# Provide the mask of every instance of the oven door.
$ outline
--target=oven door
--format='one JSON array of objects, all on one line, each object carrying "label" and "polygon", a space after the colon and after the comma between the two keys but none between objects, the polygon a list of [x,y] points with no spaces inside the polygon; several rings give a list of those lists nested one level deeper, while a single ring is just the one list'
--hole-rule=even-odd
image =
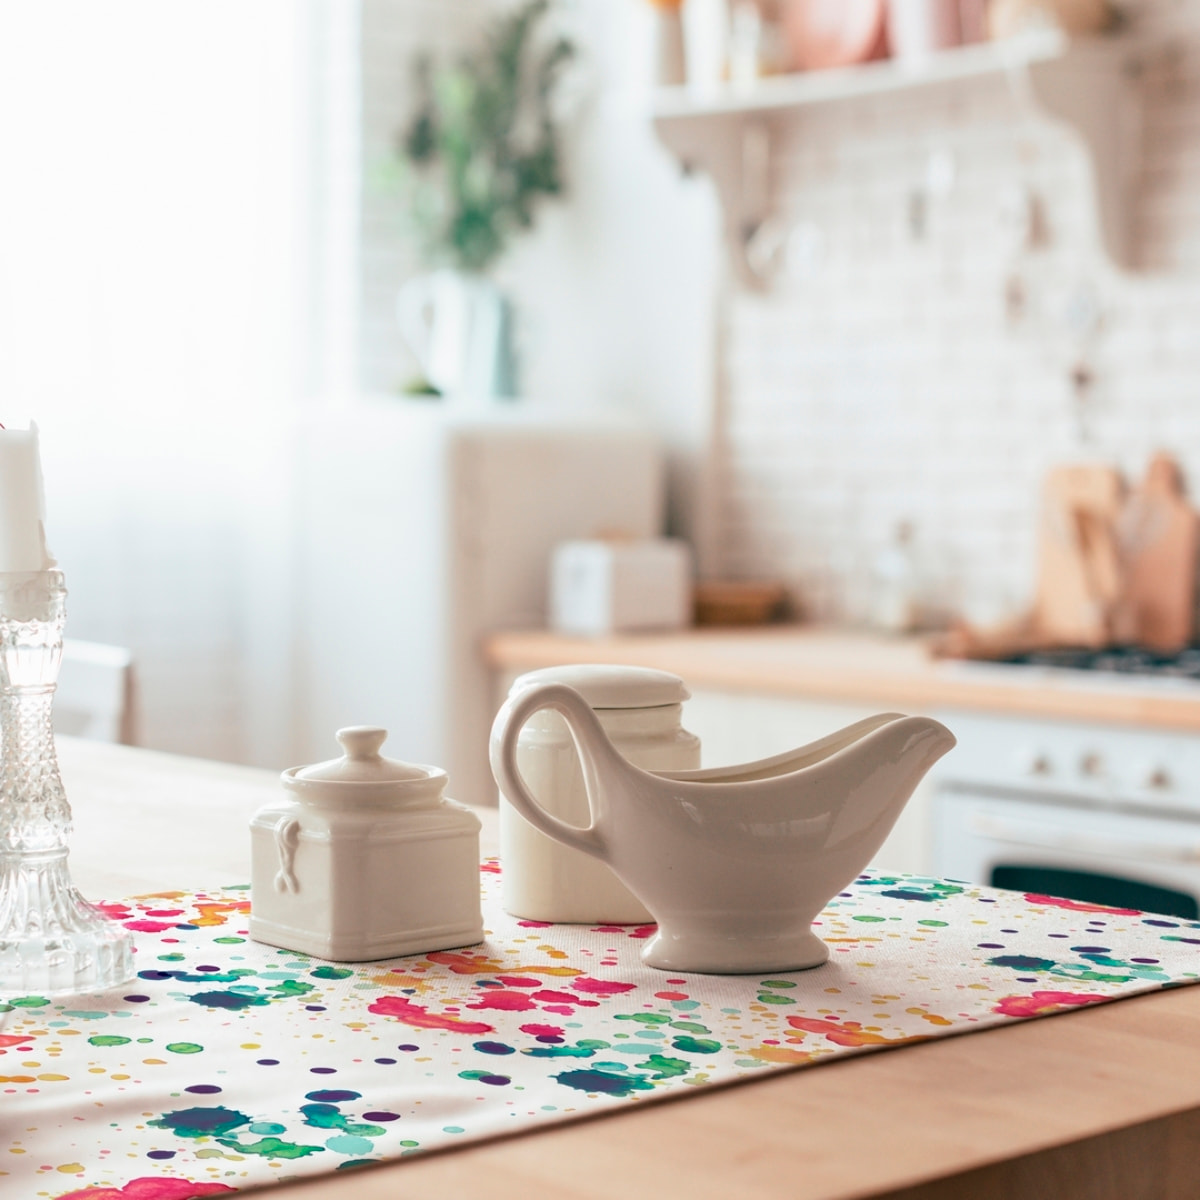
[{"label": "oven door", "polygon": [[1036,799],[998,792],[982,794],[951,784],[940,789],[934,800],[934,862],[937,875],[1011,889],[1194,919],[1200,918],[1200,820],[1129,810],[1110,810],[1051,799]]}]

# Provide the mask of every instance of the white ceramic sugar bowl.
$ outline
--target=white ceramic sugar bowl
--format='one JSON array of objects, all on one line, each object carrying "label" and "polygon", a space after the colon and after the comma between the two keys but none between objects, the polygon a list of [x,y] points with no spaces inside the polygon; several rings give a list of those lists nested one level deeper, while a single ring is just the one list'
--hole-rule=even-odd
[{"label": "white ceramic sugar bowl", "polygon": [[[529,919],[569,923],[647,923],[654,918],[605,863],[546,837],[517,812],[501,793],[499,815],[503,905],[508,912]],[[647,668],[612,665],[577,665],[532,671],[517,678],[509,691],[509,702],[533,686],[562,682],[576,689],[591,706],[607,736],[626,760],[648,771],[690,770],[700,767],[700,741],[681,726],[682,703],[690,694],[682,679],[670,673]],[[547,811],[571,825],[589,827],[592,818],[579,759],[569,729],[559,713],[547,709],[534,713],[519,733],[515,763],[532,794]],[[491,736],[494,744],[502,733],[500,716]]]},{"label": "white ceramic sugar bowl", "polygon": [[252,819],[252,912],[249,932],[255,940],[337,961],[368,961],[475,944],[483,939],[479,879],[479,818],[468,809],[443,796],[447,776],[442,769],[390,760],[378,753],[388,734],[381,728],[362,726],[342,729],[336,735],[346,754],[339,759],[282,772],[286,797],[259,810]]}]

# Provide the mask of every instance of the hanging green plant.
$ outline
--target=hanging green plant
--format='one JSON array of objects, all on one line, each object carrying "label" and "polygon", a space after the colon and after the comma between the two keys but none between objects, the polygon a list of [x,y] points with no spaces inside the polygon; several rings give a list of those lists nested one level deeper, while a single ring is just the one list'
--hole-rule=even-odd
[{"label": "hanging green plant", "polygon": [[436,68],[428,55],[419,56],[414,69],[417,100],[415,114],[401,136],[400,151],[408,166],[412,217],[429,263],[475,272],[485,272],[503,253],[516,232],[532,227],[539,199],[563,193],[561,154],[552,101],[563,69],[576,52],[573,44],[563,36],[538,37],[538,28],[550,9],[550,0],[531,0],[493,23],[476,50],[461,57],[453,66]]}]

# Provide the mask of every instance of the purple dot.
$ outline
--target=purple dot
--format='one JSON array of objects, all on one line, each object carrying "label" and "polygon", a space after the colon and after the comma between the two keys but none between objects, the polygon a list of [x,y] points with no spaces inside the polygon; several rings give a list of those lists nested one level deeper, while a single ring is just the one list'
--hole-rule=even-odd
[{"label": "purple dot", "polygon": [[1047,937],[1063,939],[1068,938],[1069,934],[1060,933],[1050,933]]},{"label": "purple dot", "polygon": [[1096,954],[1109,953],[1111,948],[1100,946],[1076,946],[1071,948],[1072,952],[1084,954]]},{"label": "purple dot", "polygon": [[1002,929],[1000,932],[1007,934],[1017,934],[1019,931],[1016,929]]},{"label": "purple dot", "polygon": [[184,1088],[186,1092],[197,1094],[216,1094],[222,1091],[221,1087],[214,1085],[194,1085]]},{"label": "purple dot", "polygon": [[1017,977],[1017,982],[1024,982],[1035,983],[1039,982],[1038,977]]},{"label": "purple dot", "polygon": [[1153,958],[1136,957],[1131,959],[1132,962],[1142,964],[1157,964],[1160,960]]},{"label": "purple dot", "polygon": [[483,1053],[494,1055],[509,1055],[515,1053],[514,1048],[502,1042],[490,1041],[480,1041],[473,1044],[475,1049]]},{"label": "purple dot", "polygon": [[489,1074],[485,1074],[478,1077],[478,1081],[484,1084],[495,1086],[503,1086],[509,1084],[512,1080],[508,1077],[503,1075]]},{"label": "purple dot", "polygon": [[214,965],[200,965],[195,968],[196,971],[201,972],[218,972],[220,968]]},{"label": "purple dot", "polygon": [[993,898],[984,897],[980,897],[978,902],[985,903],[996,903],[996,900]]},{"label": "purple dot", "polygon": [[977,944],[977,948],[994,949],[1005,948],[1004,944],[996,943],[981,943]]},{"label": "purple dot", "polygon": [[1200,945],[1200,939],[1195,938],[1177,937],[1173,939],[1186,944],[1196,944]]},{"label": "purple dot", "polygon": [[336,1069],[328,1067],[315,1067],[310,1069],[310,1073],[325,1074],[331,1074],[336,1073]]},{"label": "purple dot", "polygon": [[319,1090],[307,1093],[305,1099],[330,1104],[336,1104],[361,1098],[361,1093],[342,1089],[331,1089],[327,1090]]},{"label": "purple dot", "polygon": [[174,928],[178,930],[194,930],[199,928],[199,926],[190,923],[176,924]]},{"label": "purple dot", "polygon": [[375,1063],[382,1065],[393,1065],[398,1061],[393,1058],[383,1057],[381,1058],[375,1058]]},{"label": "purple dot", "polygon": [[147,1157],[151,1159],[162,1160],[167,1160],[173,1158],[176,1152],[172,1150],[155,1150],[147,1153]]},{"label": "purple dot", "polygon": [[173,977],[173,972],[156,970],[146,970],[138,972],[138,976],[141,978],[154,981],[165,980],[169,979]]},{"label": "purple dot", "polygon": [[123,996],[124,1001],[132,1003],[139,1003],[148,1002],[150,998],[149,996],[137,994]]},{"label": "purple dot", "polygon": [[375,1122],[388,1122],[400,1119],[399,1114],[386,1111],[370,1111],[363,1114],[363,1119]]},{"label": "purple dot", "polygon": [[409,1044],[402,1044],[397,1047],[398,1050],[406,1052],[412,1052],[420,1049],[419,1045]]},{"label": "purple dot", "polygon": [[279,1065],[279,1060],[266,1058],[264,1059],[256,1060],[257,1065],[263,1065],[270,1066]]},{"label": "purple dot", "polygon": [[307,1011],[318,1012],[326,1011],[326,1006],[318,1005],[306,1005],[305,1008]]},{"label": "purple dot", "polygon": [[1142,923],[1151,926],[1171,928],[1179,928],[1178,923],[1170,921],[1157,919],[1144,919]]}]

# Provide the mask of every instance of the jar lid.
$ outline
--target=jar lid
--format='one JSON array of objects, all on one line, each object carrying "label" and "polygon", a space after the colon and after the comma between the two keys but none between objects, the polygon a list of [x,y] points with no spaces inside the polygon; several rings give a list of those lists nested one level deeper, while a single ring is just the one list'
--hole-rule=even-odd
[{"label": "jar lid", "polygon": [[645,667],[608,664],[576,664],[535,670],[519,676],[512,685],[508,695],[512,696],[530,687],[548,683],[563,683],[577,690],[593,709],[625,709],[654,707],[678,704],[689,698],[690,693],[682,679],[672,673]]},{"label": "jar lid", "polygon": [[341,757],[302,768],[291,773],[292,778],[308,782],[349,783],[384,783],[423,780],[430,778],[431,768],[384,757],[379,751],[387,737],[387,730],[379,727],[365,726],[354,726],[337,730],[336,738],[346,753]]}]

